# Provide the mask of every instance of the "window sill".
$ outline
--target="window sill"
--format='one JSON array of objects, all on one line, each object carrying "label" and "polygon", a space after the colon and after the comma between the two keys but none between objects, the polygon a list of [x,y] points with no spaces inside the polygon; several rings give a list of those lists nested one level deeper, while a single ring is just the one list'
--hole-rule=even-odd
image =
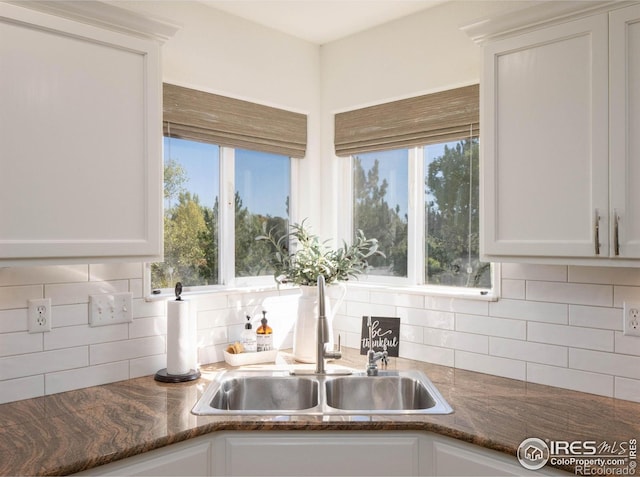
[{"label": "window sill", "polygon": [[[359,282],[355,280],[346,283],[348,289],[352,289],[387,292],[439,297],[444,297],[483,301],[497,301],[499,297],[495,290],[465,289],[460,289],[453,287],[415,286]],[[249,285],[247,286],[214,286],[183,292],[182,297],[196,297],[204,295],[221,294],[274,292],[285,294],[297,293],[299,287],[295,285],[283,285],[279,287],[275,285]],[[166,292],[158,294],[148,294],[144,297],[146,302],[161,301],[171,299],[175,297],[173,293]]]},{"label": "window sill", "polygon": [[467,289],[462,289],[453,287],[418,285],[393,285],[367,282],[348,282],[348,288],[367,290],[372,290],[386,292],[392,292],[427,296],[455,298],[484,301],[498,301],[499,297],[495,290]]}]

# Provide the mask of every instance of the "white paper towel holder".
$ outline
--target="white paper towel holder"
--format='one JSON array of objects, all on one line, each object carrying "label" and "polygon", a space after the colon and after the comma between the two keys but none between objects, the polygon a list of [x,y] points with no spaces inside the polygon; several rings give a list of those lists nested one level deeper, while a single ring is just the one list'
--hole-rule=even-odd
[{"label": "white paper towel holder", "polygon": [[[188,373],[182,374],[168,374],[167,368],[163,368],[156,373],[154,377],[156,381],[167,383],[176,383],[187,382],[195,380],[200,378],[201,374],[199,370],[195,369],[190,369]],[[179,281],[175,287],[176,301],[182,301],[181,297],[182,289],[182,285]]]}]

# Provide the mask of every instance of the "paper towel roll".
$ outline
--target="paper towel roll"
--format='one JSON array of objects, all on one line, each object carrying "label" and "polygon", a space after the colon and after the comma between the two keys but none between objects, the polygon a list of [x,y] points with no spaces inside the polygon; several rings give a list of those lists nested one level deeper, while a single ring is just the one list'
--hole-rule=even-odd
[{"label": "paper towel roll", "polygon": [[167,373],[170,375],[181,375],[189,373],[194,368],[195,364],[193,358],[193,343],[194,339],[191,325],[193,324],[190,302],[185,300],[177,300],[167,302]]}]

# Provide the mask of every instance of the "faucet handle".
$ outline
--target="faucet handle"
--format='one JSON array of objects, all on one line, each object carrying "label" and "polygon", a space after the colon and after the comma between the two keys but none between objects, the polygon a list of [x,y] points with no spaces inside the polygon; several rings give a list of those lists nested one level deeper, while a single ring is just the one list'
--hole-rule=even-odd
[{"label": "faucet handle", "polygon": [[341,336],[342,335],[338,334],[338,337],[337,346],[334,342],[333,347],[333,351],[340,352],[341,350]]}]

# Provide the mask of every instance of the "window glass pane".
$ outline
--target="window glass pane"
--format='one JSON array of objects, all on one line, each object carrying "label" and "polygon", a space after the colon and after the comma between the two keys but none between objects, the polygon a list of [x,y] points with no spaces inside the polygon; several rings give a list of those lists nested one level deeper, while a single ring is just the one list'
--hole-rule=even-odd
[{"label": "window glass pane", "polygon": [[290,157],[281,155],[237,149],[235,155],[235,184],[236,188],[235,199],[235,277],[270,275],[274,272],[267,262],[266,257],[271,251],[269,244],[263,241],[256,242],[255,238],[267,231],[274,230],[274,235],[279,236],[287,232],[289,212],[290,178]]},{"label": "window glass pane", "polygon": [[173,288],[178,281],[187,286],[209,285],[218,283],[218,239],[219,181],[219,147],[215,145],[164,137],[164,242],[165,262],[152,264],[151,271],[152,289]]},{"label": "window glass pane", "polygon": [[374,256],[370,260],[369,275],[381,275],[407,277],[408,189],[408,149],[395,150],[361,154],[354,157],[353,185],[354,223],[354,230],[361,229],[367,238],[376,238],[379,242],[379,248],[387,257]]},{"label": "window glass pane", "polygon": [[426,275],[428,284],[477,288],[491,288],[490,263],[479,262],[479,171],[478,138],[431,145],[424,148],[426,235],[425,245]]}]

